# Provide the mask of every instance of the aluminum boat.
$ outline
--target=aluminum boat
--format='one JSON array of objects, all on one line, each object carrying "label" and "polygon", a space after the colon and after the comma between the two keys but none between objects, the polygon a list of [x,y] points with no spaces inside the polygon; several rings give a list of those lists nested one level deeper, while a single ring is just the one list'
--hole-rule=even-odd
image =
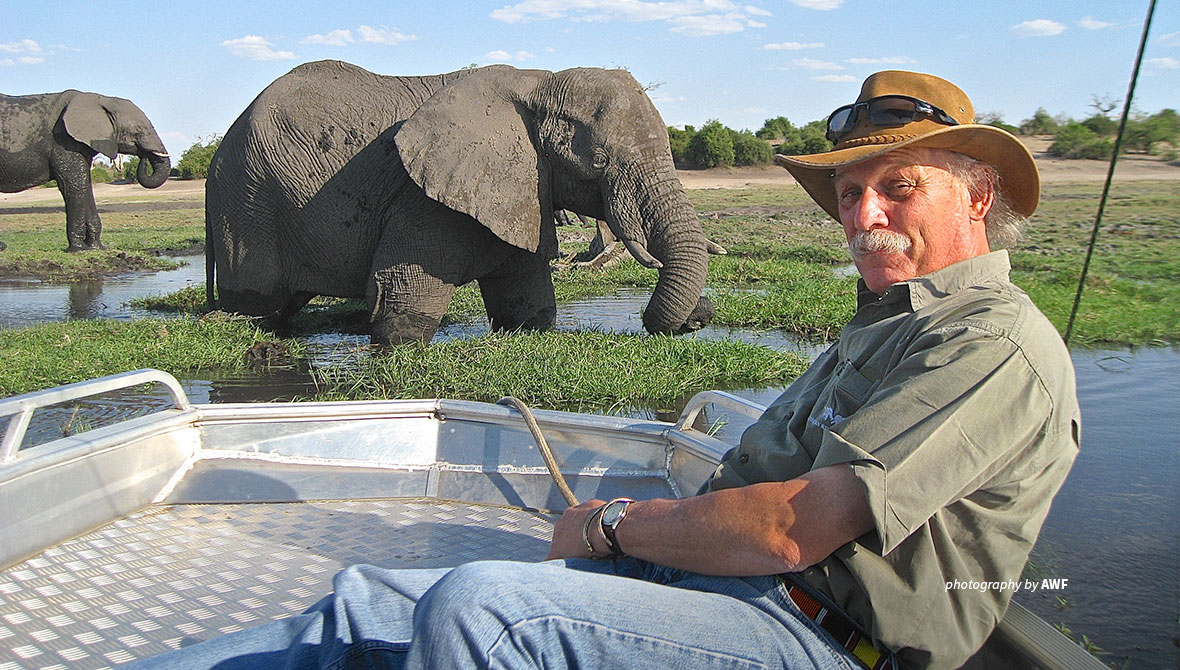
[{"label": "aluminum boat", "polygon": [[[519,410],[496,404],[440,399],[419,400],[245,404],[192,404],[175,378],[157,370],[141,370],[0,400],[0,420],[8,423],[0,449],[0,668],[107,668],[299,612],[330,592],[332,575],[352,563],[393,567],[441,567],[479,559],[542,560],[553,523],[565,503]],[[676,422],[536,410],[536,424],[578,499],[692,495],[732,445],[699,429],[703,416],[757,416],[763,408],[729,394],[709,390],[694,397]],[[983,649],[965,668],[1103,668],[1102,663],[1015,602]],[[165,409],[22,449],[33,413],[147,383],[164,388],[169,404]]]}]

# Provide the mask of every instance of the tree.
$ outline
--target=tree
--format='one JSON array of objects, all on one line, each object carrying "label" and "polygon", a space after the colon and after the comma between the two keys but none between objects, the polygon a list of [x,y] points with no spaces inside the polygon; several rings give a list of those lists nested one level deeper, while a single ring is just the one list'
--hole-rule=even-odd
[{"label": "tree", "polygon": [[687,151],[687,157],[689,161],[699,167],[708,168],[733,165],[735,158],[733,142],[730,129],[725,128],[718,120],[710,120],[691,138]]},{"label": "tree", "polygon": [[765,120],[763,127],[754,134],[757,138],[768,140],[782,140],[797,130],[786,117],[780,116],[772,119]]},{"label": "tree", "polygon": [[691,141],[696,132],[693,126],[687,124],[683,130],[670,126],[668,128],[670,148],[673,159],[675,163],[688,163],[688,148]]},{"label": "tree", "polygon": [[774,151],[771,146],[766,140],[758,138],[747,130],[739,132],[730,130],[734,153],[734,164],[738,166],[766,165],[772,163]]},{"label": "tree", "polygon": [[207,177],[211,160],[219,146],[222,138],[219,134],[214,134],[204,142],[200,140],[185,150],[177,164],[178,171],[182,179],[202,179]]},{"label": "tree", "polygon": [[1059,129],[1053,142],[1047,151],[1050,155],[1065,158],[1109,159],[1113,151],[1113,143],[1110,138],[1100,137],[1090,128],[1080,123],[1073,122],[1065,125]]},{"label": "tree", "polygon": [[1044,108],[1038,108],[1031,119],[1027,119],[1021,122],[1019,126],[1020,135],[1051,135],[1057,132],[1059,125],[1057,121],[1053,119]]}]

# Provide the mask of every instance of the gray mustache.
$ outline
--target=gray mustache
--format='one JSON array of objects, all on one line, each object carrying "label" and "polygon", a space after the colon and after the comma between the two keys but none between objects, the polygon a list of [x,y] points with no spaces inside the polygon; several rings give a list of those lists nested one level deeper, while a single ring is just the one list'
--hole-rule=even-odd
[{"label": "gray mustache", "polygon": [[896,232],[878,229],[857,232],[847,246],[854,260],[872,252],[903,253],[909,250],[912,244],[908,238]]}]

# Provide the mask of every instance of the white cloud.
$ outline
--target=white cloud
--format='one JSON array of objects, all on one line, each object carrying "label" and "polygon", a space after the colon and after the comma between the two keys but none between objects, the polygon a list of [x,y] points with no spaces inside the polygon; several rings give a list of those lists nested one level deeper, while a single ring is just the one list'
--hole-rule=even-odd
[{"label": "white cloud", "polygon": [[796,68],[816,70],[842,70],[845,68],[837,63],[806,58],[802,58],[793,60],[793,64]]},{"label": "white cloud", "polygon": [[487,53],[484,57],[485,60],[491,62],[501,62],[524,61],[534,59],[535,55],[526,51],[519,51],[513,54],[503,50],[498,50]]},{"label": "white cloud", "polygon": [[1180,69],[1180,60],[1169,57],[1162,57],[1158,58],[1152,58],[1145,61],[1147,64],[1161,69]]},{"label": "white cloud", "polygon": [[1011,27],[1009,30],[1019,36],[1026,37],[1035,37],[1054,36],[1066,31],[1066,26],[1055,21],[1044,19],[1038,19],[1020,23]]},{"label": "white cloud", "polygon": [[781,43],[772,43],[764,45],[761,49],[768,50],[801,50],[817,48],[822,48],[826,45],[822,42],[804,43],[794,42],[785,42]]},{"label": "white cloud", "polygon": [[706,36],[739,32],[747,28],[761,28],[767,25],[750,17],[773,15],[769,11],[750,5],[739,5],[731,0],[523,0],[513,5],[509,5],[493,11],[490,15],[493,19],[509,23],[562,19],[581,22],[602,22],[617,21],[642,22],[659,21],[669,23],[671,31],[689,35]]},{"label": "white cloud", "polygon": [[1166,46],[1180,46],[1180,32],[1172,32],[1160,36],[1155,40],[1158,44]]},{"label": "white cloud", "polygon": [[272,48],[273,44],[261,36],[253,35],[248,35],[243,37],[225,41],[220,44],[236,56],[249,60],[270,61],[295,59],[294,53],[287,51],[277,51]]},{"label": "white cloud", "polygon": [[412,34],[406,35],[396,30],[382,29],[376,29],[366,25],[361,25],[358,29],[358,34],[365,43],[375,43],[389,45],[395,45],[404,42],[417,40],[417,36]]},{"label": "white cloud", "polygon": [[845,59],[846,63],[858,65],[870,64],[899,65],[908,65],[917,63],[914,59],[907,57],[898,57],[858,58],[857,57]]},{"label": "white cloud", "polygon": [[795,5],[804,8],[824,11],[837,9],[842,5],[844,0],[788,0]]},{"label": "white cloud", "polygon": [[14,59],[8,58],[0,60],[0,67],[14,67],[22,65],[32,65],[44,62],[45,58],[30,56],[24,56]]},{"label": "white cloud", "polygon": [[37,42],[29,39],[26,39],[15,42],[5,43],[0,43],[0,52],[16,54],[38,54],[43,53],[43,50]]},{"label": "white cloud", "polygon": [[333,46],[345,46],[355,41],[350,30],[346,29],[337,29],[325,34],[313,34],[301,40],[300,44],[315,44]]},{"label": "white cloud", "polygon": [[1098,30],[1111,27],[1115,24],[1108,22],[1097,20],[1090,16],[1086,16],[1079,22],[1079,26],[1085,29],[1092,30]]},{"label": "white cloud", "polygon": [[851,75],[839,75],[832,74],[828,75],[820,75],[811,78],[815,81],[837,83],[854,83],[858,81],[858,79]]}]

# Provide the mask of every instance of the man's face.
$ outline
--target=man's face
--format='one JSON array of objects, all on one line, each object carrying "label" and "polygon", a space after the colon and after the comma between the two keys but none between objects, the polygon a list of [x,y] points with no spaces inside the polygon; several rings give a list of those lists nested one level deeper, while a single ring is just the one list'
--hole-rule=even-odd
[{"label": "man's face", "polygon": [[977,199],[973,198],[968,188],[947,170],[953,154],[944,150],[903,148],[872,160],[839,169],[835,177],[840,217],[855,264],[869,289],[881,295],[892,284],[930,273],[957,262],[989,251],[983,218],[991,204],[991,192]]}]

